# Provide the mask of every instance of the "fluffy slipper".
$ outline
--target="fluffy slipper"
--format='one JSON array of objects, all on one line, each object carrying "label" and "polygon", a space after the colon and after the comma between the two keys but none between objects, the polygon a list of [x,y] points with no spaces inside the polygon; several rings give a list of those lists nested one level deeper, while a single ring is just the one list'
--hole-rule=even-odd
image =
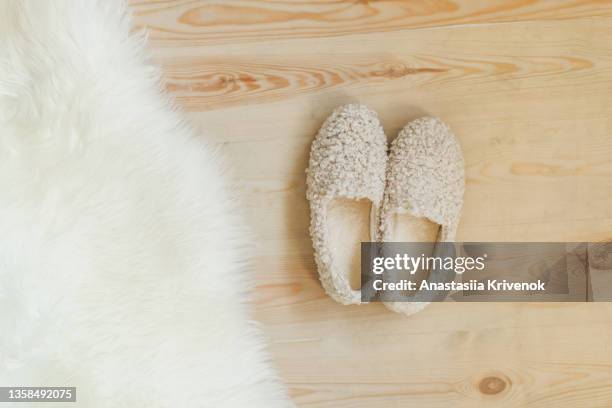
[{"label": "fluffy slipper", "polygon": [[[404,127],[392,144],[387,169],[387,182],[381,211],[380,234],[384,242],[450,242],[454,241],[460,217],[465,186],[464,175],[464,163],[459,143],[447,125],[437,118],[426,117],[413,121]],[[427,306],[430,302],[417,300],[425,298],[417,293],[411,301],[401,302],[386,302],[385,305],[391,310],[409,315],[417,312]],[[421,271],[422,277],[426,277],[429,271]]]},{"label": "fluffy slipper", "polygon": [[387,157],[387,146],[386,137],[375,112],[363,105],[349,104],[336,109],[324,123],[312,144],[307,179],[307,195],[310,205],[311,216],[310,233],[312,238],[315,258],[322,286],[333,299],[343,304],[356,304],[361,302],[360,286],[360,242],[377,241],[379,211],[384,192]]}]

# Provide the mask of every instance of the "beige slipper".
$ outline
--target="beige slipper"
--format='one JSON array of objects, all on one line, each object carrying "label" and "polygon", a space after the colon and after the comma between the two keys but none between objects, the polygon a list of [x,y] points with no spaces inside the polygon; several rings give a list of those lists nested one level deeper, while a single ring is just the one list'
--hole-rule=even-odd
[{"label": "beige slipper", "polygon": [[[465,186],[464,175],[464,164],[461,149],[457,140],[447,125],[437,118],[427,117],[413,121],[404,127],[392,144],[387,169],[387,181],[381,213],[380,232],[383,242],[450,242],[454,241],[460,217]],[[385,305],[391,310],[409,315],[419,311],[428,305],[429,301],[419,301],[425,298],[417,293],[413,299],[418,301],[394,302],[386,302]],[[425,277],[429,271],[421,271]]]},{"label": "beige slipper", "polygon": [[312,144],[307,179],[307,197],[310,203],[311,217],[310,233],[312,238],[315,258],[322,286],[333,299],[343,304],[361,304],[360,280],[361,276],[361,242],[377,241],[379,209],[383,198],[387,157],[387,146],[386,137],[375,112],[361,104],[349,104],[336,109],[324,123]]}]

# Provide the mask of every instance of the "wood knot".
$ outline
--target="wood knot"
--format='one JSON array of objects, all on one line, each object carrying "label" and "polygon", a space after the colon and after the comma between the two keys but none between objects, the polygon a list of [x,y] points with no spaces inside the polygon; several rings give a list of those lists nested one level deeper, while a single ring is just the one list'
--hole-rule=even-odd
[{"label": "wood knot", "polygon": [[483,378],[480,382],[479,387],[480,392],[486,395],[493,395],[498,394],[505,390],[507,386],[507,384],[505,380],[501,378],[493,376]]}]

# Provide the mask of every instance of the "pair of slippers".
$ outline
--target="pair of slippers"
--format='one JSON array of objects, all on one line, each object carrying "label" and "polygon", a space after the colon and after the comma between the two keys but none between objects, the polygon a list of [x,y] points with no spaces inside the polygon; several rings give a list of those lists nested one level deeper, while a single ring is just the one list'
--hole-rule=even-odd
[{"label": "pair of slippers", "polygon": [[[342,304],[360,304],[360,242],[411,242],[454,241],[463,202],[464,184],[464,162],[459,144],[447,125],[437,118],[425,117],[409,123],[404,127],[388,149],[386,136],[375,112],[362,104],[349,104],[337,108],[323,124],[312,145],[307,173],[307,197],[310,203],[311,217],[310,231],[313,243],[315,257],[322,285],[331,298]],[[424,308],[428,302],[385,302],[391,310],[409,315]]]}]

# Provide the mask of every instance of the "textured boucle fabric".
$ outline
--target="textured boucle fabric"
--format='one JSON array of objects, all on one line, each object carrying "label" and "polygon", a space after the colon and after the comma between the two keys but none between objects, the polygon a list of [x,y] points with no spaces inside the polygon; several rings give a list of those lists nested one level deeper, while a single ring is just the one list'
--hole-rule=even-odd
[{"label": "textured boucle fabric", "polygon": [[[323,124],[312,145],[307,173],[307,198],[310,204],[311,216],[310,232],[313,242],[314,253],[322,285],[328,294],[335,300],[344,304],[360,303],[360,291],[353,290],[350,286],[348,277],[334,271],[334,261],[328,240],[329,232],[327,218],[329,204],[334,198],[367,199],[372,202],[372,216],[377,219],[384,192],[387,155],[387,146],[386,137],[375,112],[361,104],[349,104],[337,108]],[[377,228],[373,228],[371,240],[377,240]]]},{"label": "textured boucle fabric", "polygon": [[[461,213],[465,185],[463,156],[458,142],[448,126],[438,118],[426,117],[415,120],[405,126],[391,145],[386,177],[386,185],[380,217],[380,234],[383,241],[393,242],[393,221],[395,213],[403,213],[418,217],[424,217],[440,225],[439,241],[454,241]],[[424,308],[428,302],[394,302],[386,304],[390,309],[407,314],[412,314]]]}]

